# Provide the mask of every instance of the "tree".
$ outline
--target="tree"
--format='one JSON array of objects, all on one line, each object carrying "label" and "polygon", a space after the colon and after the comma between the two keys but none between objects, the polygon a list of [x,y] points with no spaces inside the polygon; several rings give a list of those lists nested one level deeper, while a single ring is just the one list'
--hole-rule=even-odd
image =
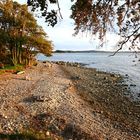
[{"label": "tree", "polygon": [[[121,36],[122,39],[120,41],[118,45],[120,46],[117,52],[122,49],[123,45],[129,42],[131,42],[131,47],[130,45],[129,49],[133,49],[135,48],[140,49],[139,45],[140,37],[140,5],[139,0],[70,0],[75,2],[74,3],[71,7],[72,13],[71,18],[74,19],[75,23],[75,34],[77,34],[80,32],[87,32],[91,34],[91,35],[98,34],[99,38],[102,42],[104,37],[108,31],[113,31]],[[58,0],[28,0],[28,5],[32,6],[32,10],[34,11],[40,7],[42,15],[46,18],[46,23],[47,21],[49,25],[54,26],[57,22],[57,16],[58,12],[60,15],[60,9]],[[52,4],[52,3],[58,5],[58,10],[56,11],[52,10],[51,12],[48,12],[48,6]]]},{"label": "tree", "polygon": [[[53,47],[52,46],[52,42],[47,39],[46,40],[47,36],[46,34],[41,27],[37,25],[36,21],[31,13],[28,12],[28,8],[27,5],[21,5],[16,2],[14,2],[11,0],[5,0],[7,1],[2,1],[0,4],[1,13],[2,13],[0,17],[0,42],[1,40],[0,47],[1,45],[0,52],[2,53],[7,52],[8,55],[11,61],[14,65],[20,64],[24,64],[29,65],[34,55],[33,52],[38,51],[47,55],[51,55]],[[45,48],[43,49],[42,50],[42,45],[45,44],[43,47]],[[43,40],[42,42],[40,41],[39,43],[39,40]]]}]

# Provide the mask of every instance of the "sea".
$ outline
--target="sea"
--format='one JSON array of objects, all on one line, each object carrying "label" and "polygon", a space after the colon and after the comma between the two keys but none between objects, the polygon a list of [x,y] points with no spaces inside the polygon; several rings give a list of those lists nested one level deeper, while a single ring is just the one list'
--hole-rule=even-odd
[{"label": "sea", "polygon": [[75,53],[75,52],[73,53],[54,53],[53,56],[49,57],[46,57],[46,56],[42,54],[38,54],[36,58],[41,61],[59,61],[72,62],[76,62],[85,64],[85,67],[91,68],[95,68],[100,71],[102,71],[120,74],[124,77],[124,83],[128,85],[129,89],[131,90],[131,94],[127,95],[134,101],[140,102],[140,54],[136,53],[128,52],[120,52],[112,56],[113,52],[81,52]]}]

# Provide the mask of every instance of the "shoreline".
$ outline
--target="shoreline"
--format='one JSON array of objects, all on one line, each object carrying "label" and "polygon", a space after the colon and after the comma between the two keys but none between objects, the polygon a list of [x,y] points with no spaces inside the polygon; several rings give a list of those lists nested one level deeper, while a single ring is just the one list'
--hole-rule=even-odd
[{"label": "shoreline", "polygon": [[127,73],[123,74],[110,71],[99,70],[99,69],[97,70],[97,68],[89,67],[85,67],[89,65],[87,64],[75,62],[63,61],[41,61],[39,62],[44,62],[53,63],[55,64],[67,66],[78,67],[89,69],[95,69],[96,71],[102,72],[109,73],[113,75],[117,75],[121,77],[122,77],[122,81],[121,84],[127,89],[127,93],[124,95],[127,97],[133,102],[138,103],[139,105],[140,101],[140,97],[139,88],[140,86],[136,85],[135,83],[131,81],[131,79],[128,75]]},{"label": "shoreline", "polygon": [[[127,97],[123,96],[124,92],[128,92],[126,88],[122,84],[122,77],[119,75],[103,72],[96,71],[96,69],[88,68],[84,68],[80,66],[62,65],[55,64],[51,62],[41,62],[35,67],[29,68],[25,70],[25,74],[17,75],[14,74],[4,75],[0,79],[0,104],[1,102],[0,115],[1,118],[0,123],[0,133],[13,133],[17,131],[22,131],[28,128],[32,128],[38,131],[45,132],[45,136],[47,135],[46,132],[58,138],[76,138],[88,140],[97,139],[97,140],[104,139],[109,139],[114,140],[118,138],[123,140],[124,139],[130,139],[135,140],[140,138],[140,131],[139,127],[140,123],[140,115],[139,106],[136,106],[136,103],[130,101]],[[25,80],[25,76],[29,75],[32,80]]]}]

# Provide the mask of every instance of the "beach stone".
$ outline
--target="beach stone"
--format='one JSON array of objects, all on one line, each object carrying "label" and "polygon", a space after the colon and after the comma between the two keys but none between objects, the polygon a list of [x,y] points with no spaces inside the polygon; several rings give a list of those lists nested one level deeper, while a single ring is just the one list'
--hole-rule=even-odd
[{"label": "beach stone", "polygon": [[25,80],[30,81],[31,79],[31,77],[27,75],[25,78]]},{"label": "beach stone", "polygon": [[128,77],[128,74],[125,74],[125,77]]},{"label": "beach stone", "polygon": [[136,87],[136,85],[134,84],[130,84],[131,87]]},{"label": "beach stone", "polygon": [[109,78],[107,77],[105,77],[102,79],[106,80]]},{"label": "beach stone", "polygon": [[43,95],[39,95],[41,96],[33,96],[33,100],[39,102],[43,102],[47,101],[47,98]]},{"label": "beach stone", "polygon": [[127,87],[129,86],[126,84],[122,84],[122,86]]},{"label": "beach stone", "polygon": [[111,77],[116,77],[115,74],[110,74]]}]

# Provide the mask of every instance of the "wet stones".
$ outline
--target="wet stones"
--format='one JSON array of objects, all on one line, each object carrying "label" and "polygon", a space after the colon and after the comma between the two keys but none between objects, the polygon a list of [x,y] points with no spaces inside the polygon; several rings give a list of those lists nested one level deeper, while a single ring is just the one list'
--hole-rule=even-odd
[{"label": "wet stones", "polygon": [[86,65],[82,63],[76,63],[78,62],[73,63],[71,62],[57,61],[55,62],[53,61],[51,62],[59,65],[69,66],[76,67],[81,67]]},{"label": "wet stones", "polygon": [[115,74],[110,74],[111,77],[115,77]]},{"label": "wet stones", "polygon": [[134,84],[130,84],[130,87],[136,87],[136,85]]},{"label": "wet stones", "polygon": [[128,78],[129,77],[128,74],[124,74],[126,75],[124,76]]}]

